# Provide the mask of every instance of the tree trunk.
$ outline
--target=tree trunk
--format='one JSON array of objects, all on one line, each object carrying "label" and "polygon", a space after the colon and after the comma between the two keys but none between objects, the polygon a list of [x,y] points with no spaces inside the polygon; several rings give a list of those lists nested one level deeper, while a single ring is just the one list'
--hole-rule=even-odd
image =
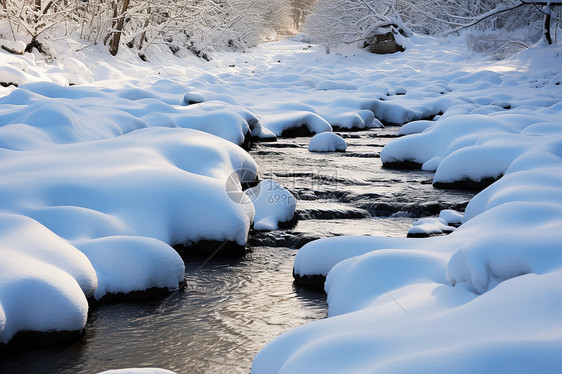
[{"label": "tree trunk", "polygon": [[124,27],[125,19],[125,14],[128,8],[130,0],[123,0],[123,4],[122,9],[120,13],[120,17],[117,22],[115,29],[113,32],[113,36],[110,42],[109,51],[112,56],[115,56],[118,52],[121,35]]},{"label": "tree trunk", "polygon": [[551,45],[552,41],[550,29],[551,17],[551,10],[550,6],[547,5],[544,10],[545,14],[544,27],[544,36],[548,44]]},{"label": "tree trunk", "polygon": [[143,45],[145,41],[147,30],[149,24],[151,11],[151,10],[150,6],[147,10],[147,17],[144,24],[144,29],[140,37],[139,45],[138,46],[138,50],[141,51],[143,47]]}]

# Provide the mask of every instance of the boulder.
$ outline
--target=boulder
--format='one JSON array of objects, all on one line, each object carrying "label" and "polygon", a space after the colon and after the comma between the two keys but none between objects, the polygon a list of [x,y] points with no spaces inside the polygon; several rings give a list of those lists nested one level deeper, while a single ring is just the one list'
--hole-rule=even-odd
[{"label": "boulder", "polygon": [[387,25],[377,28],[376,30],[372,35],[367,38],[364,44],[364,48],[369,48],[370,52],[378,54],[389,54],[399,52],[403,52],[405,49],[403,44],[396,40],[406,35],[405,32],[394,25]]}]

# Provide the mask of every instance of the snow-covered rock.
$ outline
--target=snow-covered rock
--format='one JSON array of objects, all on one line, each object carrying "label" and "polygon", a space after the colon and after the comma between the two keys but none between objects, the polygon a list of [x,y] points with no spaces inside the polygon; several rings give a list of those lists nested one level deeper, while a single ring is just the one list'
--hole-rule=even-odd
[{"label": "snow-covered rock", "polygon": [[86,323],[88,307],[86,297],[92,296],[96,289],[98,282],[94,268],[83,253],[39,223],[28,217],[12,214],[0,214],[0,343],[7,343],[17,332],[27,330],[44,332],[49,331],[82,330]]},{"label": "snow-covered rock", "polygon": [[254,229],[260,231],[267,231],[277,229],[280,223],[286,223],[292,220],[294,217],[296,205],[296,200],[292,194],[277,182],[270,179],[261,181],[257,186],[244,191],[255,208],[254,225]]},{"label": "snow-covered rock", "polygon": [[442,218],[427,217],[420,219],[413,223],[412,227],[408,230],[407,235],[409,237],[425,237],[435,235],[439,235],[452,232],[455,228],[448,225],[447,221]]},{"label": "snow-covered rock", "polygon": [[7,65],[8,66],[0,66],[0,84],[5,85],[15,85],[17,86],[28,82],[25,73],[15,67]]},{"label": "snow-covered rock", "polygon": [[122,236],[115,236],[95,239],[73,241],[74,246],[87,256],[96,271],[98,283],[94,295],[97,300],[108,294],[125,294],[135,291],[143,291],[153,287],[172,290],[177,288],[179,284],[183,281],[185,269],[182,259],[173,248],[161,241],[150,238]]},{"label": "snow-covered rock", "polygon": [[420,133],[424,131],[433,125],[434,125],[434,121],[424,120],[420,120],[416,121],[413,121],[406,124],[401,127],[398,133],[398,135],[408,135],[418,133]]},{"label": "snow-covered rock", "polygon": [[439,217],[441,219],[442,219],[449,225],[457,226],[463,223],[464,219],[464,214],[450,209],[445,209],[440,212]]},{"label": "snow-covered rock", "polygon": [[6,47],[9,51],[18,54],[22,54],[25,52],[26,44],[22,41],[18,40],[16,41],[12,40],[8,40],[2,39],[1,41],[0,39],[0,43],[2,47]]},{"label": "snow-covered rock", "polygon": [[333,130],[328,122],[323,118],[315,113],[300,111],[284,111],[283,113],[263,115],[263,120],[262,121],[269,130],[273,132],[276,136],[280,136],[285,132],[291,130],[296,130],[300,128],[305,128],[309,133],[316,134]]},{"label": "snow-covered rock", "polygon": [[249,123],[256,124],[258,120],[248,111],[221,102],[208,102],[196,105],[184,106],[173,105],[174,100],[163,94],[159,94],[155,89],[161,86],[160,82],[155,83],[152,90],[128,89],[102,91],[94,88],[77,86],[63,87],[47,82],[27,84],[0,99],[0,118],[3,124],[0,128],[0,147],[11,149],[34,149],[55,144],[66,144],[90,140],[113,138],[130,132],[148,127],[177,127],[195,129],[210,133],[240,145],[244,143],[246,135],[252,130]]},{"label": "snow-covered rock", "polygon": [[165,369],[155,368],[127,368],[125,369],[115,369],[104,371],[97,374],[174,374],[176,373]]},{"label": "snow-covered rock", "polygon": [[337,134],[330,132],[325,132],[316,135],[311,138],[309,145],[308,150],[312,152],[337,152],[335,151],[344,152],[347,148],[347,144],[345,140]]},{"label": "snow-covered rock", "polygon": [[203,240],[232,241],[244,246],[254,214],[254,206],[237,204],[228,197],[224,187],[226,178],[241,167],[248,172],[238,177],[240,182],[253,181],[257,174],[257,166],[251,157],[235,144],[204,132],[188,129],[147,128],[114,138],[50,147],[40,146],[38,150],[19,151],[0,149],[3,161],[0,167],[0,210],[11,214],[2,217],[2,256],[0,278],[0,306],[3,311],[0,332],[1,341],[6,342],[17,332],[23,330],[45,331],[79,330],[84,327],[87,315],[86,297],[100,298],[109,293],[126,293],[156,287],[173,290],[184,280],[184,260],[169,246]]}]

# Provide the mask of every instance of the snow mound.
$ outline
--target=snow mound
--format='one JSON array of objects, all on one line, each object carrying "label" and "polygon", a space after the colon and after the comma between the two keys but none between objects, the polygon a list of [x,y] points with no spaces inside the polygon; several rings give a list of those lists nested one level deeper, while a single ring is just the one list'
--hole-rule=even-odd
[{"label": "snow mound", "polygon": [[[258,119],[249,111],[221,102],[210,102],[187,106],[179,105],[181,99],[173,98],[171,94],[158,93],[157,89],[162,86],[162,82],[156,82],[151,89],[138,89],[102,90],[80,86],[63,87],[47,82],[25,84],[0,100],[0,118],[2,122],[0,147],[21,150],[35,149],[56,144],[66,144],[89,140],[95,140],[113,138],[140,129],[150,127],[176,127],[202,130],[240,145],[244,143],[247,134],[260,125]],[[173,105],[177,99],[178,105]]]},{"label": "snow mound", "polygon": [[305,127],[309,133],[317,134],[324,132],[332,131],[331,125],[323,118],[316,113],[301,111],[295,111],[289,112],[275,114],[263,115],[262,120],[266,127],[277,136],[281,136],[284,131]]},{"label": "snow mound", "polygon": [[417,121],[413,121],[406,124],[401,127],[398,133],[398,135],[408,135],[418,133],[420,133],[426,130],[436,123],[434,121],[424,120],[419,120]]},{"label": "snow mound", "polygon": [[347,144],[345,140],[337,134],[330,132],[325,132],[316,135],[311,138],[309,145],[308,150],[312,152],[337,152],[335,151],[344,152],[347,148]]},{"label": "snow mound", "polygon": [[408,230],[407,235],[409,237],[425,237],[435,235],[439,235],[447,233],[451,233],[455,228],[448,225],[447,221],[442,218],[438,218],[429,217],[420,219],[413,223],[412,227]]},{"label": "snow mound", "polygon": [[247,170],[236,187],[241,190],[241,183],[253,181],[257,174],[257,165],[245,151],[231,142],[197,130],[172,128],[147,128],[114,138],[22,151],[0,149],[3,161],[0,167],[0,210],[12,214],[2,218],[2,260],[0,304],[3,316],[1,340],[6,343],[17,331],[81,330],[84,326],[87,313],[86,297],[100,298],[109,293],[124,293],[152,288],[176,289],[184,276],[184,260],[169,246],[203,240],[231,241],[244,246],[254,215],[253,204],[239,205],[229,198],[224,187],[228,176],[240,169]]},{"label": "snow mound", "polygon": [[369,110],[360,110],[352,112],[346,112],[347,107],[335,107],[323,115],[333,128],[345,130],[356,129],[363,129],[383,127],[382,123],[377,119],[375,117],[374,113]]},{"label": "snow mound", "polygon": [[440,212],[439,217],[440,219],[444,220],[447,224],[448,225],[459,225],[463,223],[464,219],[464,214],[450,209],[445,209]]},{"label": "snow mound", "polygon": [[[244,245],[253,212],[252,207],[239,205],[229,199],[223,188],[228,175],[241,167],[258,173],[256,164],[246,152],[232,143],[196,130],[156,128],[139,131],[117,138],[25,152],[6,152],[0,171],[2,178],[0,182],[0,205],[4,210],[27,215],[37,220],[65,239],[78,240],[86,237],[95,238],[118,235],[149,236],[171,245],[202,240],[229,240]],[[23,182],[27,188],[20,188]]]},{"label": "snow mound", "polygon": [[92,296],[97,286],[97,279],[94,269],[84,254],[37,222],[27,217],[10,214],[0,214],[0,289],[0,343],[6,343],[19,331],[25,330],[42,331],[82,330],[86,323],[88,307],[86,297]]},{"label": "snow mound", "polygon": [[[435,171],[434,183],[452,184],[464,181],[498,180],[471,199],[464,215],[453,211],[443,211],[438,219],[422,219],[415,228],[428,233],[428,226],[463,224],[449,235],[428,238],[337,237],[317,240],[303,246],[295,256],[294,273],[299,276],[325,276],[330,318],[305,325],[281,335],[259,352],[253,362],[252,373],[365,372],[404,373],[540,372],[556,372],[561,363],[562,333],[560,321],[562,266],[562,191],[562,145],[560,72],[560,47],[530,49],[508,61],[464,70],[457,64],[436,83],[429,82],[422,93],[413,81],[406,94],[364,104],[381,120],[393,123],[423,119],[423,115],[443,113],[438,121],[417,121],[405,126],[401,137],[390,142],[380,153],[383,163],[415,162],[425,170]],[[415,65],[418,75],[427,65],[417,59]],[[457,63],[464,58],[457,54]]]},{"label": "snow mound", "polygon": [[0,84],[5,85],[19,85],[27,83],[27,78],[24,72],[12,66],[0,66]]},{"label": "snow mound", "polygon": [[297,254],[295,258],[294,269],[295,274],[302,276],[309,275],[321,275],[326,276],[333,267],[338,263],[346,259],[361,255],[371,251],[389,247],[390,245],[395,246],[397,242],[404,248],[408,248],[408,244],[413,243],[411,239],[400,238],[370,237],[333,237],[331,238],[324,238],[305,244]]},{"label": "snow mound", "polygon": [[260,231],[268,231],[277,229],[280,223],[285,223],[291,221],[294,216],[296,205],[296,200],[292,194],[282,186],[274,180],[269,179],[260,182],[257,186],[246,190],[245,193],[252,202],[255,208],[254,225],[254,229]]},{"label": "snow mound", "polygon": [[127,368],[125,369],[117,369],[109,370],[98,373],[99,374],[174,374],[176,373],[168,370],[157,368]]},{"label": "snow mound", "polygon": [[511,164],[520,156],[528,152],[538,152],[551,149],[560,141],[560,133],[553,114],[546,112],[540,112],[532,116],[527,110],[514,110],[504,113],[496,113],[486,116],[480,114],[451,116],[440,120],[423,132],[397,139],[385,146],[381,152],[381,161],[385,163],[412,161],[421,165],[423,170],[435,170],[434,183],[449,184],[466,180],[478,182],[488,179],[496,180],[505,174]]},{"label": "snow mound", "polygon": [[184,267],[183,260],[172,247],[158,240],[149,238],[118,236],[72,242],[74,246],[86,255],[96,270],[98,285],[94,294],[95,299],[99,299],[108,294],[128,293],[134,291],[142,291],[154,287],[174,290],[183,281]]}]

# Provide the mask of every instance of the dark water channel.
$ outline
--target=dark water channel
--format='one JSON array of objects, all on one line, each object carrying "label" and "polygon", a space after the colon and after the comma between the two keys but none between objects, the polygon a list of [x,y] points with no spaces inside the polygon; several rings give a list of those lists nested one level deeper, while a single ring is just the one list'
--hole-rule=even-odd
[{"label": "dark water channel", "polygon": [[265,344],[281,333],[302,324],[325,317],[327,313],[325,295],[294,286],[291,273],[294,257],[299,247],[312,239],[335,235],[365,235],[404,236],[415,218],[438,214],[441,209],[463,207],[473,195],[464,192],[436,190],[431,185],[432,174],[419,171],[401,171],[382,169],[378,154],[384,145],[390,141],[397,127],[344,134],[348,143],[348,152],[325,154],[307,152],[308,138],[281,139],[275,143],[260,143],[251,152],[259,164],[262,178],[272,177],[288,188],[298,199],[297,210],[300,220],[294,228],[267,233],[252,234],[249,253],[238,259],[215,259],[203,265],[203,260],[186,260],[187,290],[137,304],[126,303],[101,306],[92,312],[85,337],[81,342],[69,347],[30,352],[0,363],[0,373],[94,373],[105,370],[128,367],[161,367],[180,373],[248,373],[254,356]]}]

